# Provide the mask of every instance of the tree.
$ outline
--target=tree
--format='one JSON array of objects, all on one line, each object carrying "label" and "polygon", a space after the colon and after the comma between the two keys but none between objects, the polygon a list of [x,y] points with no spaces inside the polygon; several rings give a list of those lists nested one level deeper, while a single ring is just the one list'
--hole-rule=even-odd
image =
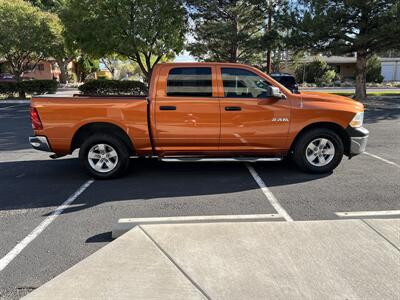
[{"label": "tree", "polygon": [[356,98],[363,101],[366,97],[366,81],[367,59],[376,52],[398,47],[400,40],[400,5],[398,0],[301,0],[293,14],[294,28],[292,35],[293,41],[298,45],[314,50],[327,52],[329,54],[336,54],[340,55],[344,54],[357,53],[356,74]]},{"label": "tree", "polygon": [[290,25],[287,12],[289,7],[289,0],[260,0],[260,6],[264,15],[266,19],[264,32],[262,40],[262,48],[267,50],[266,53],[266,69],[267,73],[271,73],[273,70],[272,59],[272,55],[274,50],[279,53],[277,50],[283,50],[285,42],[285,38],[284,34],[287,30]]},{"label": "tree", "polygon": [[321,59],[316,58],[312,61],[307,63],[298,64],[296,69],[295,70],[296,78],[298,82],[303,83],[303,82],[310,83],[315,83],[319,81],[327,71],[331,70],[327,63],[326,62],[321,60]]},{"label": "tree", "polygon": [[62,6],[65,5],[65,1],[67,0],[28,0],[31,4],[45,11],[55,12],[59,11]]},{"label": "tree", "polygon": [[86,54],[80,56],[77,60],[76,66],[77,70],[76,70],[78,82],[84,82],[88,75],[99,70],[99,60],[93,58]]},{"label": "tree", "polygon": [[367,67],[366,78],[367,82],[381,83],[382,82],[384,78],[382,75],[382,71],[381,62],[378,57],[377,55],[373,55],[368,59],[367,63]]},{"label": "tree", "polygon": [[190,16],[194,22],[194,27],[192,31],[193,36],[193,40],[187,47],[189,52],[200,60],[228,62],[237,62],[257,64],[261,59],[261,48],[260,46],[264,24],[264,15],[259,1],[223,0],[188,0],[187,3],[190,12]]},{"label": "tree", "polygon": [[187,22],[186,11],[181,1],[169,0],[122,0],[118,1],[110,0],[69,0],[67,7],[62,14],[62,18],[67,29],[82,50],[96,57],[106,57],[115,53],[126,57],[138,63],[148,82],[150,81],[153,68],[163,57],[178,53],[183,49]]},{"label": "tree", "polygon": [[51,14],[42,12],[28,3],[22,0],[0,0],[0,57],[4,57],[11,72],[19,81],[22,74],[29,66],[29,70],[34,70],[40,61],[50,56],[52,52],[57,46],[57,37],[61,29],[59,21],[57,17]]},{"label": "tree", "polygon": [[[65,29],[64,25],[57,18],[59,29],[57,32],[57,36],[55,40],[57,47],[54,47],[51,56],[56,60],[58,65],[60,69],[60,75],[59,79],[60,83],[66,83],[70,77],[68,67],[69,63],[73,61],[74,58],[78,57],[79,53],[75,43],[70,37]],[[59,16],[62,11],[65,10],[66,4],[66,0],[29,0],[30,3],[44,11],[52,12],[54,18]]]}]

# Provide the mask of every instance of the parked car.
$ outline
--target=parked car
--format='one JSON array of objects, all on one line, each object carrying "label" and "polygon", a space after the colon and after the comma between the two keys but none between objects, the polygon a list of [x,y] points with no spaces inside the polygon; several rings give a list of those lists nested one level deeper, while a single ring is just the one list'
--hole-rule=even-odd
[{"label": "parked car", "polygon": [[268,75],[270,76],[277,81],[283,85],[287,88],[294,93],[300,93],[299,90],[298,85],[294,76],[290,74],[286,73],[272,73]]},{"label": "parked car", "polygon": [[16,81],[15,76],[9,73],[1,73],[0,76],[0,82],[14,82]]},{"label": "parked car", "polygon": [[330,172],[338,166],[344,154],[350,158],[365,151],[369,131],[362,127],[364,110],[363,104],[345,97],[313,92],[295,93],[259,70],[242,64],[220,63],[166,63],[157,65],[153,70],[148,96],[112,96],[96,97],[84,96],[64,97],[36,96],[31,100],[31,118],[35,135],[29,138],[33,148],[55,153],[50,157],[55,158],[71,153],[80,147],[79,156],[81,164],[94,178],[109,178],[118,176],[126,171],[131,157],[156,157],[163,161],[278,161],[291,155],[295,163],[304,171],[318,173]]}]

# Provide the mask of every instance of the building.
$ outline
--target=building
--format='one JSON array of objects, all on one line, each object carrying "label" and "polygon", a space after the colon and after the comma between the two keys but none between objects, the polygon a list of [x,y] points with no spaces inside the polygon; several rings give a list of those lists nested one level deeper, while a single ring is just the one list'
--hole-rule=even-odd
[{"label": "building", "polygon": [[[34,69],[32,65],[26,64],[25,67],[26,71],[23,72],[21,77],[25,79],[48,80],[55,80],[59,81],[61,72],[59,67],[55,59],[49,58],[50,59],[43,60],[38,63]],[[3,59],[0,58],[0,73],[9,73],[7,62]],[[69,71],[75,72],[74,62],[72,62],[68,65]]]},{"label": "building", "polygon": [[[342,81],[351,80],[355,80],[356,68],[356,57],[354,56],[349,57],[341,56],[311,56],[304,59],[304,62],[310,62],[315,59],[319,59],[326,62],[330,66],[339,74]],[[384,78],[384,81],[400,81],[400,57],[380,57],[379,59],[381,62],[382,69],[381,73]]]}]

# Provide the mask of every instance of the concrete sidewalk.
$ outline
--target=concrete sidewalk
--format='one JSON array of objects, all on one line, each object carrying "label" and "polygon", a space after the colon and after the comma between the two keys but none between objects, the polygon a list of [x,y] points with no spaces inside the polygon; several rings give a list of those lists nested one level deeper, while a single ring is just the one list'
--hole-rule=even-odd
[{"label": "concrete sidewalk", "polygon": [[218,223],[139,225],[111,243],[25,297],[25,299],[328,299],[400,299],[400,219],[369,220],[314,221],[304,222],[234,222]]}]

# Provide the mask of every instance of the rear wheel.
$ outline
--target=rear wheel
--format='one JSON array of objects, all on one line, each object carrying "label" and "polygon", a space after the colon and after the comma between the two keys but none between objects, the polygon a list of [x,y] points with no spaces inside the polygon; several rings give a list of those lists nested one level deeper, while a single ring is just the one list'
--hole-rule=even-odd
[{"label": "rear wheel", "polygon": [[296,164],[301,170],[312,173],[325,173],[330,172],[336,168],[340,163],[342,159],[344,151],[343,143],[341,139],[333,130],[321,128],[322,129],[313,129],[304,133],[297,141],[294,147],[293,155],[293,159]]},{"label": "rear wheel", "polygon": [[95,134],[82,143],[79,153],[79,156],[82,167],[92,176],[98,179],[106,179],[118,177],[124,173],[128,167],[129,163],[129,153],[127,148],[123,142],[117,138],[111,135]]}]

